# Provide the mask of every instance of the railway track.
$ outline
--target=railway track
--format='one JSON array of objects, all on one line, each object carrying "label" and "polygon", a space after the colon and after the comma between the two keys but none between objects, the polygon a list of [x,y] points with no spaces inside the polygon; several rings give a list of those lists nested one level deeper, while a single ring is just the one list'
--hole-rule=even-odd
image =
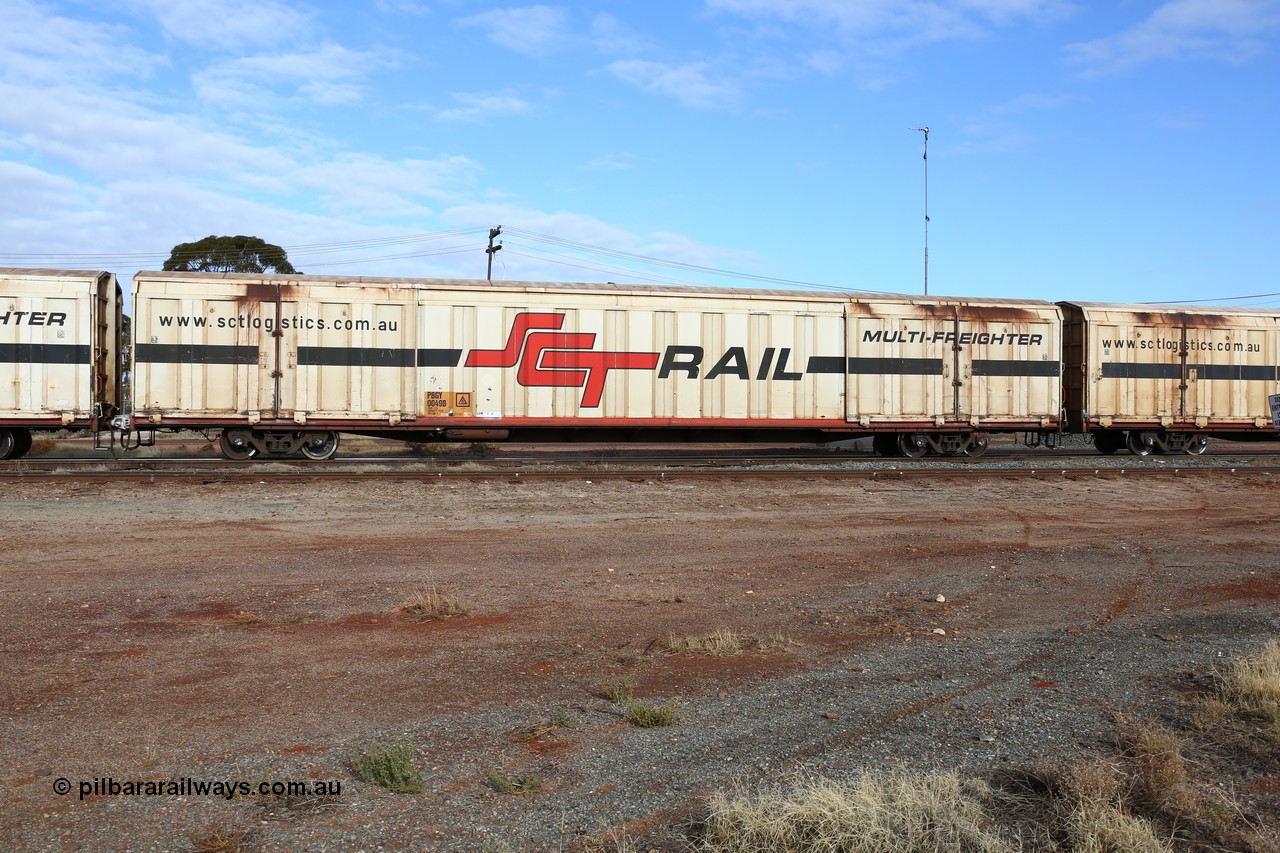
[{"label": "railway track", "polygon": [[360,479],[550,479],[615,478],[669,480],[680,478],[741,477],[830,477],[881,480],[993,477],[1069,478],[1139,476],[1220,476],[1280,473],[1280,456],[1273,451],[1231,449],[1227,452],[1156,457],[1104,456],[1088,450],[1064,450],[1038,453],[996,452],[979,460],[964,458],[887,459],[868,454],[841,454],[792,451],[685,453],[558,451],[504,455],[416,457],[375,455],[338,457],[321,463],[300,459],[232,461],[220,457],[164,456],[138,457],[43,457],[0,465],[0,481],[56,479],[107,480],[211,479],[215,480]]}]

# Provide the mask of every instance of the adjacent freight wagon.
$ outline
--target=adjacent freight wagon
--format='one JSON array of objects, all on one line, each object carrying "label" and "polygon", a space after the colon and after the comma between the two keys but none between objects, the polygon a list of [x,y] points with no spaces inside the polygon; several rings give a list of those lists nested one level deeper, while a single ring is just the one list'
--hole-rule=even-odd
[{"label": "adjacent freight wagon", "polygon": [[222,451],[233,458],[300,452],[318,460],[332,455],[342,432],[413,439],[612,440],[650,439],[745,440],[780,437],[833,440],[874,434],[877,449],[888,454],[984,453],[990,431],[1058,432],[1062,427],[1061,310],[1047,302],[619,285],[140,272],[134,279],[134,419],[140,427],[221,429]]},{"label": "adjacent freight wagon", "polygon": [[1265,310],[1063,302],[1065,347],[1065,385],[1069,431],[1093,433],[1096,447],[1107,455],[1125,447],[1137,455],[1166,452],[1203,453],[1211,436],[1242,440],[1275,440],[1276,432],[1267,398],[1280,390],[1280,315]]},{"label": "adjacent freight wagon", "polygon": [[121,292],[114,275],[106,272],[18,269],[0,269],[0,460],[21,457],[31,449],[34,432],[72,428],[107,429],[109,419],[120,410],[121,360],[120,336]]}]

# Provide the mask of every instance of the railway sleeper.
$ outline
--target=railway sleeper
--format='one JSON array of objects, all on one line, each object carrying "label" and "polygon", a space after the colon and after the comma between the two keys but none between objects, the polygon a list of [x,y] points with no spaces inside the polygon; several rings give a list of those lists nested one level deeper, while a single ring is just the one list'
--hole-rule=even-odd
[{"label": "railway sleeper", "polygon": [[330,458],[335,454],[339,444],[339,434],[335,432],[310,430],[298,431],[264,430],[240,428],[229,428],[222,431],[219,441],[221,451],[228,459],[245,460],[260,456],[276,458],[298,454],[317,461]]}]

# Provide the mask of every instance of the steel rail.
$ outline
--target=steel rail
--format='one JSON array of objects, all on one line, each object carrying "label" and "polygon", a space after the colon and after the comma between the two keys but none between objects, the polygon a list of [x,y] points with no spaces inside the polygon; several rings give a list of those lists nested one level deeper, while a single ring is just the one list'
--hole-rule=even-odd
[{"label": "steel rail", "polygon": [[271,468],[251,464],[191,469],[173,467],[90,470],[48,470],[0,471],[0,482],[65,480],[84,481],[145,480],[151,482],[170,480],[201,479],[208,482],[342,480],[374,479],[396,481],[457,480],[598,480],[612,479],[671,481],[679,479],[708,479],[732,477],[752,479],[771,478],[851,479],[882,481],[985,478],[1092,479],[1157,476],[1168,477],[1266,475],[1280,474],[1280,465],[1190,466],[1105,466],[949,467],[837,468],[833,467],[691,468],[616,467],[563,469],[539,468],[519,470],[395,469],[353,470],[318,467],[304,470]]}]

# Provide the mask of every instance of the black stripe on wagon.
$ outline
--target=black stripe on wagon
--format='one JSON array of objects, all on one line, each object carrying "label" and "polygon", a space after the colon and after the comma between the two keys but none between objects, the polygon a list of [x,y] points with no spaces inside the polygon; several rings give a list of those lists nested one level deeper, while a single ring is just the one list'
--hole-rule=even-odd
[{"label": "black stripe on wagon", "polygon": [[907,358],[869,358],[849,357],[848,362],[848,373],[857,375],[872,374],[907,375],[924,375],[928,376],[943,375],[943,359]]},{"label": "black stripe on wagon", "polygon": [[1059,377],[1061,372],[1060,362],[1054,361],[1012,360],[989,359],[975,359],[972,363],[972,376],[1010,377]]},{"label": "black stripe on wagon", "polygon": [[152,363],[256,364],[259,356],[259,347],[251,345],[146,344],[136,344],[134,358],[135,362]]},{"label": "black stripe on wagon", "polygon": [[[1259,365],[1189,364],[1187,365],[1188,375],[1194,370],[1198,379],[1207,380],[1252,381],[1275,381],[1280,373],[1275,366]],[[1102,378],[1144,379],[1182,379],[1182,366],[1177,363],[1163,363],[1157,364],[1143,363],[1103,362],[1102,367]]]},{"label": "black stripe on wagon", "polygon": [[423,367],[456,367],[461,359],[462,349],[419,349],[418,354],[418,366]]},{"label": "black stripe on wagon", "polygon": [[82,364],[91,364],[91,350],[90,345],[58,344],[9,343],[0,345],[0,363]]},{"label": "black stripe on wagon", "polygon": [[1101,365],[1101,374],[1103,378],[1147,379],[1180,378],[1182,374],[1181,364],[1163,363],[1157,364],[1149,363],[1105,362]]},{"label": "black stripe on wagon", "polygon": [[1213,380],[1254,381],[1275,381],[1277,377],[1277,368],[1273,366],[1254,365],[1189,364],[1187,368],[1196,370],[1198,379]]},{"label": "black stripe on wagon", "polygon": [[344,347],[298,347],[298,365],[303,366],[361,366],[384,367],[415,367],[416,350],[410,349]]},{"label": "black stripe on wagon", "polygon": [[806,372],[810,374],[845,374],[847,367],[845,358],[840,356],[811,356],[808,363]]}]

